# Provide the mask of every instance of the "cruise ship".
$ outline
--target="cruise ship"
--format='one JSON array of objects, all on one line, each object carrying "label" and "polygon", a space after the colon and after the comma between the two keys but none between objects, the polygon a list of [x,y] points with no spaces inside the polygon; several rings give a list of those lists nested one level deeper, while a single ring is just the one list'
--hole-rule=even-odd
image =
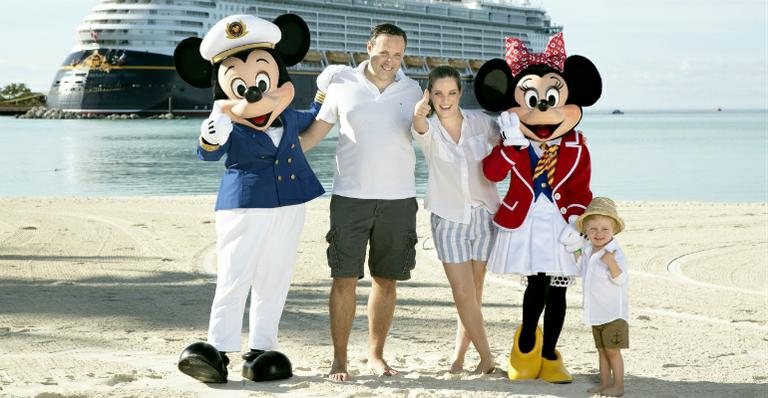
[{"label": "cruise ship", "polygon": [[328,64],[347,64],[353,67],[367,59],[366,44],[372,26],[385,22],[393,23],[407,31],[408,43],[402,67],[406,74],[424,83],[429,70],[436,65],[450,64],[462,72],[465,94],[461,104],[469,109],[477,107],[471,88],[472,78],[484,61],[503,56],[505,36],[513,36],[523,40],[528,47],[540,52],[550,36],[561,30],[540,7],[531,6],[527,1],[481,0],[475,1],[397,0],[100,0],[76,29],[76,44],[57,72],[47,98],[47,107],[82,113],[207,114],[211,106],[212,90],[193,88],[178,77],[173,64],[173,52],[178,42],[190,36],[202,37],[221,18],[235,14],[249,14],[271,20],[284,13],[296,13],[310,26],[312,41],[310,51],[302,62],[290,69],[296,89],[295,108],[305,108],[314,96],[316,75]]}]

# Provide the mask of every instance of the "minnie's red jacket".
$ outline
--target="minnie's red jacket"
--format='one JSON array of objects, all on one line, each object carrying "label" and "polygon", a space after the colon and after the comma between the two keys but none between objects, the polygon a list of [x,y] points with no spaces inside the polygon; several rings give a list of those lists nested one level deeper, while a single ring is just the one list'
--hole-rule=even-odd
[{"label": "minnie's red jacket", "polygon": [[[490,181],[498,182],[504,180],[511,170],[511,178],[509,188],[494,218],[494,222],[500,227],[506,229],[515,229],[521,226],[527,216],[534,198],[531,163],[528,150],[513,146],[505,147],[500,144],[493,148],[490,154],[483,159],[483,172]],[[591,164],[588,150],[585,144],[583,135],[572,130],[563,135],[557,153],[557,162],[553,182],[552,199],[567,223],[570,217],[583,214],[592,197],[590,186]]]}]

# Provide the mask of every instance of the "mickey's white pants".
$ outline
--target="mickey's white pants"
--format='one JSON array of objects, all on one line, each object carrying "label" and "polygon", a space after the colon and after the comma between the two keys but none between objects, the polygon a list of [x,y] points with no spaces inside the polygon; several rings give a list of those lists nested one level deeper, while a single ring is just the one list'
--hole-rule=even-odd
[{"label": "mickey's white pants", "polygon": [[220,210],[215,213],[216,221],[218,265],[217,285],[211,311],[207,341],[221,352],[235,352],[241,350],[240,341],[244,309],[249,290],[251,294],[249,318],[249,349],[276,350],[279,323],[288,292],[295,261],[299,238],[304,224],[305,210],[304,204],[266,209],[244,209]]}]

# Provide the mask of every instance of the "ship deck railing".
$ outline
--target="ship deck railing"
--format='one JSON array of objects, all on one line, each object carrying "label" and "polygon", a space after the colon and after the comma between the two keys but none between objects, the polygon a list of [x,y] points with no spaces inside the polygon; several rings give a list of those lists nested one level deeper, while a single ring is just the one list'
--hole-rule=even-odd
[{"label": "ship deck railing", "polygon": [[[423,77],[428,75],[431,69],[437,66],[444,65],[448,65],[454,67],[460,74],[464,78],[472,78],[477,72],[485,61],[474,59],[466,59],[413,55],[415,56],[405,56],[401,65],[404,72],[409,75]],[[356,67],[362,62],[368,59],[368,53],[330,50],[322,51],[310,50],[303,60],[291,69],[312,72],[320,72],[327,66],[336,64],[347,65],[351,67]]]}]

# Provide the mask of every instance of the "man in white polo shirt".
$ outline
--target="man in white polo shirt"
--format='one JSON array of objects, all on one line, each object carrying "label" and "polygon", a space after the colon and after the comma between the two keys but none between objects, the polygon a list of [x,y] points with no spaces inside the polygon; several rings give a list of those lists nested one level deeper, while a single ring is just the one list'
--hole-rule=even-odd
[{"label": "man in white polo shirt", "polygon": [[372,281],[372,289],[368,300],[369,344],[368,365],[376,375],[392,376],[398,373],[383,359],[383,348],[393,317],[396,299],[396,281],[410,279],[410,271],[415,267],[415,217],[418,207],[415,197],[415,155],[411,140],[410,127],[413,109],[423,93],[417,82],[405,76],[400,68],[407,40],[405,32],[393,24],[382,24],[374,27],[367,45],[369,60],[362,62],[357,68],[339,67],[323,73],[332,77],[327,89],[324,103],[314,123],[302,136],[302,148],[306,151],[322,139],[336,123],[340,124],[332,198],[330,206],[331,226],[326,238],[329,244],[327,255],[333,281],[329,302],[331,333],[334,349],[334,359],[329,376],[334,381],[349,381],[347,348],[356,306],[356,289],[358,279],[363,277],[366,248],[370,243],[368,266]]}]

